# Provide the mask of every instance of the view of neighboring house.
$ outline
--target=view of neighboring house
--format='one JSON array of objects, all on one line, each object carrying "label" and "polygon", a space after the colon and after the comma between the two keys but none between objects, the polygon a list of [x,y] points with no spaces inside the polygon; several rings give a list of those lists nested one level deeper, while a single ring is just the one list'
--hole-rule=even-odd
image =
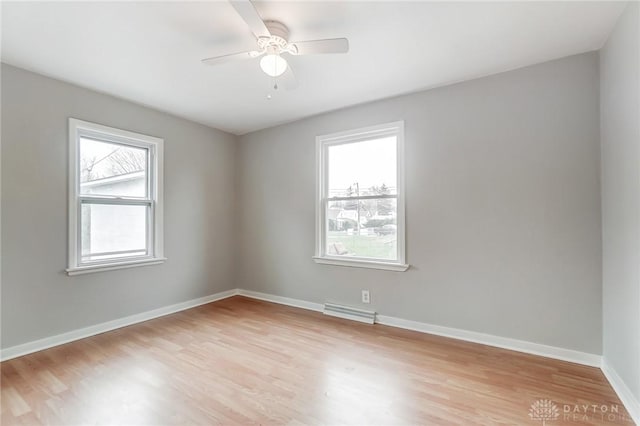
[{"label": "view of neighboring house", "polygon": [[[84,260],[100,260],[122,255],[125,250],[129,255],[146,255],[147,210],[145,206],[115,206],[100,204],[84,204],[82,208],[82,229],[81,233],[82,243],[82,256]],[[115,196],[123,194],[138,194],[145,193],[146,172],[142,170],[99,179],[91,180],[81,183],[81,192],[86,195]]]}]

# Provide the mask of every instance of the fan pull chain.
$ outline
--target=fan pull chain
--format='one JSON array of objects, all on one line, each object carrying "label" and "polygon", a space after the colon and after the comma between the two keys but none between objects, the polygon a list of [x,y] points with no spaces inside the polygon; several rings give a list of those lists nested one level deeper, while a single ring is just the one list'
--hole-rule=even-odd
[{"label": "fan pull chain", "polygon": [[[273,77],[273,90],[277,91],[279,88],[277,80],[277,77]],[[268,99],[266,100],[271,100],[273,97],[271,93],[268,93],[266,97]]]}]

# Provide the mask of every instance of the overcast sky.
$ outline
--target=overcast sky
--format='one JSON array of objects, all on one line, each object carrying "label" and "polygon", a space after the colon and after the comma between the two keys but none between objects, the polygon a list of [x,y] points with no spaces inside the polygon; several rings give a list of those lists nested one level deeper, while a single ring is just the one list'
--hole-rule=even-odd
[{"label": "overcast sky", "polygon": [[361,191],[375,185],[380,186],[384,183],[387,187],[396,188],[397,179],[396,166],[396,136],[375,140],[331,146],[328,150],[329,187],[330,195],[337,195],[336,190],[342,191],[357,182]]}]

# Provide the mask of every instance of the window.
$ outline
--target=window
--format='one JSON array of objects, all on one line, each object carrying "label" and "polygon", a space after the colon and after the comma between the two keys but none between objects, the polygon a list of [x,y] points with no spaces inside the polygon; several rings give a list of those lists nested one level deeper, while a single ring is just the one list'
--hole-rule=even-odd
[{"label": "window", "polygon": [[162,189],[163,139],[108,127],[71,118],[69,122],[69,150],[70,154],[69,191],[69,267],[67,271],[69,275],[158,263],[163,262],[162,217]]},{"label": "window", "polygon": [[316,252],[314,260],[318,263],[403,271],[409,267],[405,263],[404,189],[403,168],[403,144],[404,122],[396,122],[383,125],[317,137],[317,171]]}]

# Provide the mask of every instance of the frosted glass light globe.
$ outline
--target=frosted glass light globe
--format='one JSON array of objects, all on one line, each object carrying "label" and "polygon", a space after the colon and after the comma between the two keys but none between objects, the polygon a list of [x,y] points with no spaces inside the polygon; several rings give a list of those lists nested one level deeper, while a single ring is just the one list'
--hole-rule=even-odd
[{"label": "frosted glass light globe", "polygon": [[263,56],[260,62],[261,69],[268,75],[272,77],[276,77],[281,75],[285,72],[287,68],[287,64],[286,60],[279,55],[275,54],[268,54]]}]

